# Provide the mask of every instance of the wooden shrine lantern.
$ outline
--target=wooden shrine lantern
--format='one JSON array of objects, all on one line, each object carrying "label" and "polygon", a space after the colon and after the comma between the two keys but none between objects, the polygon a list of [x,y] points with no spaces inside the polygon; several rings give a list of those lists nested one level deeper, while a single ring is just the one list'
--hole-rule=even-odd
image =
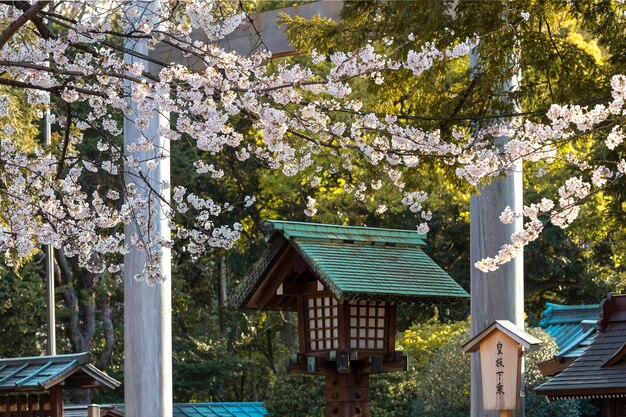
[{"label": "wooden shrine lantern", "polygon": [[519,408],[520,392],[522,355],[525,350],[536,348],[542,341],[521,330],[511,322],[507,320],[498,320],[469,341],[463,347],[464,352],[469,353],[480,351],[483,403],[485,410],[500,410],[500,415],[506,417],[510,412]]},{"label": "wooden shrine lantern", "polygon": [[370,374],[407,370],[407,357],[395,349],[397,303],[465,297],[469,296],[458,284],[421,250],[425,236],[412,231],[277,221],[265,221],[261,227],[267,234],[268,247],[230,299],[237,306],[265,310],[289,310],[298,312],[299,351],[288,361],[289,372],[311,375],[322,375],[326,377],[326,417],[369,417],[368,392]]}]

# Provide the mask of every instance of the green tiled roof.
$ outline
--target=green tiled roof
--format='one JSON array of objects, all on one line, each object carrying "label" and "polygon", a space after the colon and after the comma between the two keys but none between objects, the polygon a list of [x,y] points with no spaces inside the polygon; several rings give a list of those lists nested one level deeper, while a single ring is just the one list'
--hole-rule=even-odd
[{"label": "green tiled roof", "polygon": [[546,308],[542,313],[542,318],[538,325],[543,327],[548,334],[554,338],[559,350],[556,358],[578,358],[591,342],[597,331],[596,326],[593,324],[599,319],[599,304],[587,305],[578,305],[570,306],[551,303],[547,302]]},{"label": "green tiled roof", "polygon": [[398,299],[422,297],[466,297],[467,293],[441,268],[418,247],[372,245],[357,243],[349,244],[330,241],[306,239],[295,239],[295,245],[297,250],[320,277],[323,282],[328,284],[339,299],[371,299],[393,297]]},{"label": "green tiled roof", "polygon": [[89,363],[90,353],[84,353],[63,355],[0,359],[0,391],[45,390],[78,373],[85,374],[93,379],[100,385],[112,388],[119,386],[119,382],[108,376]]},{"label": "green tiled roof", "polygon": [[465,290],[459,285],[440,267],[421,250],[425,236],[412,231],[402,230],[339,226],[308,223],[277,221],[265,221],[261,227],[268,232],[269,247],[232,296],[231,301],[238,306],[244,306],[260,285],[272,264],[289,245],[293,247],[319,279],[339,300],[415,301],[425,298],[446,298],[469,297]]},{"label": "green tiled roof", "polygon": [[[173,417],[263,417],[267,415],[267,411],[261,402],[207,402],[203,403],[173,403]],[[87,405],[66,405],[64,408],[64,417],[87,417]],[[100,405],[101,415],[106,416],[124,416],[124,404],[115,404],[113,405]]]},{"label": "green tiled roof", "polygon": [[173,416],[176,417],[263,417],[268,414],[261,402],[214,402],[212,403],[175,403],[173,407]]},{"label": "green tiled roof", "polygon": [[268,220],[261,225],[262,230],[269,232],[272,231],[280,231],[287,239],[296,238],[305,238],[344,241],[354,241],[374,243],[388,243],[406,245],[425,245],[424,240],[426,236],[410,230],[389,229],[364,227],[345,226],[311,223]]}]

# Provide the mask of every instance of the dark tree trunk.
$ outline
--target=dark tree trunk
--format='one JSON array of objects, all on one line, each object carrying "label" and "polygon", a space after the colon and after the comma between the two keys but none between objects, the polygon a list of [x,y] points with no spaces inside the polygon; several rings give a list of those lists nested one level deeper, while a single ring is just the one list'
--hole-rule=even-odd
[{"label": "dark tree trunk", "polygon": [[[102,324],[104,343],[104,347],[95,364],[99,369],[104,369],[110,362],[113,352],[115,340],[111,307],[111,294],[105,291],[98,292],[95,285],[99,277],[96,273],[88,273],[74,274],[72,266],[61,250],[56,250],[57,280],[60,286],[63,301],[68,313],[69,321],[67,327],[67,335],[74,353],[90,352],[97,331],[96,305],[100,310],[100,317]],[[91,404],[91,390],[87,389],[71,390],[70,401],[75,404]]]}]

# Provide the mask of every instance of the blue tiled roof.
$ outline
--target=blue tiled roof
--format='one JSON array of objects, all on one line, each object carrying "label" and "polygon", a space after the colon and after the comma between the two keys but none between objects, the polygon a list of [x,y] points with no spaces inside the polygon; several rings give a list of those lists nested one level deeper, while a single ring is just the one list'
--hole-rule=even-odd
[{"label": "blue tiled roof", "polygon": [[548,334],[554,338],[559,349],[557,358],[578,358],[591,342],[597,331],[595,324],[599,317],[599,305],[583,305],[569,306],[550,303],[546,303],[547,308],[542,313],[542,320],[538,323]]},{"label": "blue tiled roof", "polygon": [[0,359],[0,391],[18,391],[47,389],[69,378],[80,375],[85,376],[92,380],[94,385],[112,388],[119,386],[119,382],[105,374],[89,363],[90,353],[84,353],[50,356],[29,357]]},{"label": "blue tiled roof", "polygon": [[212,402],[210,403],[175,403],[173,409],[173,416],[176,417],[262,417],[268,414],[261,402]]}]

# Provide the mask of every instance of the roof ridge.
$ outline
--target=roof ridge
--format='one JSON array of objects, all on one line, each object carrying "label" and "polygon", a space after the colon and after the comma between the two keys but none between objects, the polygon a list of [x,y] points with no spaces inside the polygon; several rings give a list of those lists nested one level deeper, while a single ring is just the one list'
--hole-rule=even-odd
[{"label": "roof ridge", "polygon": [[264,228],[270,225],[282,224],[291,225],[297,225],[327,228],[337,228],[357,230],[377,231],[401,233],[406,234],[414,234],[422,239],[426,237],[426,234],[419,234],[416,230],[387,228],[363,226],[353,226],[332,224],[308,222],[294,221],[278,220],[268,219],[263,221],[261,225],[262,230],[277,230],[272,228],[266,229]]},{"label": "roof ridge", "polygon": [[349,226],[328,224],[284,221],[280,220],[265,220],[261,225],[261,230],[268,233],[268,237],[279,233],[288,239],[311,239],[325,241],[334,241],[345,242],[354,241],[403,244],[417,247],[426,245],[425,239],[426,235],[420,234],[415,230],[391,229],[373,227],[357,226]]},{"label": "roof ridge", "polygon": [[[79,364],[88,363],[90,359],[91,354],[88,352],[80,352],[82,353],[62,354],[58,355],[36,356],[28,357],[6,358],[0,358],[0,364],[13,363],[19,363],[28,362],[32,364],[37,364],[43,362],[48,362],[52,360],[77,360]],[[84,359],[86,361],[80,361]]]}]

